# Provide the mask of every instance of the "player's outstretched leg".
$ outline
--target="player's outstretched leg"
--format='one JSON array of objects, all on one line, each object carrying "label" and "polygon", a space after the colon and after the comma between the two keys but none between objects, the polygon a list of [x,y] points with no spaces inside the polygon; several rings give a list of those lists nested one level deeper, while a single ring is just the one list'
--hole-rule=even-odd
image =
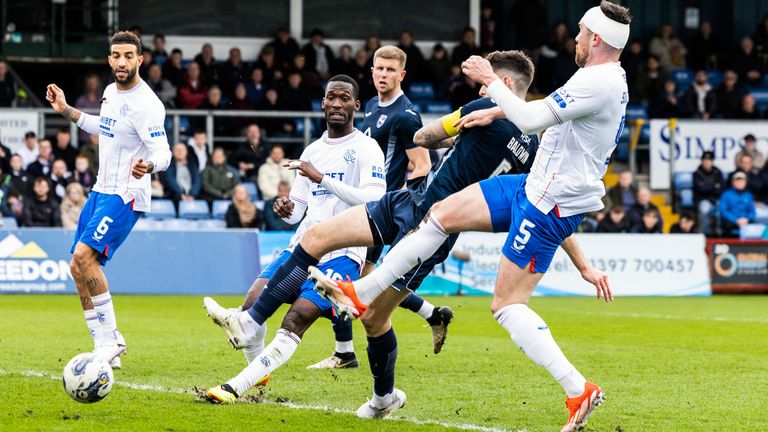
[{"label": "player's outstretched leg", "polygon": [[94,352],[108,360],[113,368],[120,369],[122,365],[119,356],[125,353],[126,349],[125,339],[117,329],[116,317],[111,296],[106,278],[100,267],[100,253],[84,243],[77,243],[70,264],[70,269],[77,288],[80,295],[80,299],[89,329],[94,340]]},{"label": "player's outstretched leg", "polygon": [[354,351],[353,340],[352,321],[343,317],[337,316],[331,319],[333,329],[335,337],[335,348],[334,352],[330,357],[308,366],[307,369],[337,369],[358,368],[359,364]]},{"label": "player's outstretched leg", "polygon": [[409,296],[404,299],[400,306],[416,313],[426,320],[431,329],[433,340],[433,351],[436,355],[441,351],[446,339],[448,326],[452,321],[454,315],[452,309],[447,306],[436,307],[429,302],[412,292]]},{"label": "player's outstretched leg", "polygon": [[223,329],[226,333],[232,346],[236,349],[242,349],[247,362],[250,363],[263,351],[267,327],[266,322],[259,324],[252,319],[249,314],[237,308],[233,309],[223,307],[210,297],[204,297],[204,306],[208,315],[214,323]]},{"label": "player's outstretched leg", "polygon": [[210,389],[206,392],[206,397],[210,402],[225,404],[233,403],[248,390],[254,386],[265,385],[271,377],[271,373],[287,362],[295,352],[305,331],[321,316],[321,310],[316,304],[306,298],[300,297],[293,304],[287,313],[280,328],[272,342],[266,346],[260,355],[253,361],[239,374],[224,384]]},{"label": "player's outstretched leg", "polygon": [[569,410],[569,419],[561,431],[568,432],[577,430],[583,426],[592,412],[604,399],[604,394],[601,388],[585,379],[567,359],[555,341],[547,325],[540,316],[528,307],[527,303],[534,288],[544,273],[533,273],[527,268],[523,269],[502,254],[492,305],[494,317],[504,329],[508,331],[517,347],[534,362],[544,367],[561,385],[567,394],[566,405]]}]

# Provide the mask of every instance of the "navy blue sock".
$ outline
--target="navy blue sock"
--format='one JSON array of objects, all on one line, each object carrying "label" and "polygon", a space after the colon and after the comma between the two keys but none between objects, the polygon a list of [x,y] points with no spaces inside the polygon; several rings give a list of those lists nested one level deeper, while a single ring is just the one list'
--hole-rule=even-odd
[{"label": "navy blue sock", "polygon": [[395,371],[395,365],[397,357],[397,340],[393,327],[389,331],[378,337],[368,337],[368,354],[371,372],[374,378],[374,391],[376,395],[381,396],[392,393],[394,389]]},{"label": "navy blue sock", "polygon": [[297,245],[290,256],[275,272],[256,301],[248,311],[254,320],[261,325],[278,310],[282,304],[290,302],[300,290],[301,286],[307,281],[308,267],[318,264],[318,260],[304,251],[301,245]]},{"label": "navy blue sock", "polygon": [[400,304],[399,306],[405,308],[414,312],[414,313],[418,313],[424,302],[425,301],[414,293],[410,293]]},{"label": "navy blue sock", "polygon": [[338,342],[347,342],[353,340],[352,321],[349,319],[344,319],[337,316],[331,319],[334,334],[335,332],[335,340]]}]

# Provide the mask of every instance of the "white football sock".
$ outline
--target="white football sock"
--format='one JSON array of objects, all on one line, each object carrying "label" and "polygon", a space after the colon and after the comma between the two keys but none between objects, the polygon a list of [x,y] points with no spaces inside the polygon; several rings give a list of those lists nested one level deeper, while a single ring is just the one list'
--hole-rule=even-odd
[{"label": "white football sock", "polygon": [[423,221],[415,232],[405,237],[393,248],[387,254],[382,263],[367,276],[354,282],[355,289],[358,299],[364,304],[368,305],[394,282],[410,270],[429,258],[436,252],[448,236],[446,232],[435,218],[428,216],[427,220]]},{"label": "white football sock", "polygon": [[546,323],[533,311],[526,304],[511,304],[497,311],[494,317],[501,325],[505,329],[510,333],[513,340],[520,350],[536,363],[544,367],[562,386],[569,397],[575,397],[581,395],[584,391],[585,379],[566,358],[554,340]]},{"label": "white football sock", "polygon": [[235,391],[239,395],[241,396],[258,382],[262,379],[285,363],[293,355],[301,340],[297,335],[284,329],[279,329],[273,341],[263,350],[261,354],[246,367],[242,372],[232,379],[227,382]]},{"label": "white football sock", "polygon": [[354,353],[353,342],[354,341],[350,340],[349,341],[345,341],[341,342],[340,341],[336,341],[335,352],[340,353]]},{"label": "white football sock", "polygon": [[425,300],[424,301],[424,302],[420,308],[416,313],[425,319],[429,319],[432,315],[435,308],[432,304]]},{"label": "white football sock", "polygon": [[87,310],[84,310],[84,314],[87,326],[94,342],[94,350],[98,347],[101,336],[101,325],[98,319],[97,313],[95,309],[91,309]]},{"label": "white football sock", "polygon": [[[242,327],[244,331],[244,337],[247,339],[252,339],[258,336],[261,331],[262,344],[266,333],[266,321],[263,326],[257,323],[251,316],[247,311],[237,312],[237,318]],[[262,331],[262,326],[264,328]]]},{"label": "white football sock", "polygon": [[389,393],[383,396],[378,396],[374,390],[373,396],[369,404],[377,408],[383,408],[387,406],[392,403],[393,393]]},{"label": "white football sock", "polygon": [[117,329],[116,318],[111,295],[108,291],[91,298],[95,310],[97,314],[98,320],[100,322],[101,334],[100,336],[104,338],[105,342],[116,339],[117,336],[115,330]]},{"label": "white football sock", "polygon": [[257,358],[260,353],[264,350],[264,344],[267,328],[266,321],[263,325],[259,326],[257,330],[253,341],[251,345],[243,348],[243,352],[248,364],[250,364],[253,360]]}]

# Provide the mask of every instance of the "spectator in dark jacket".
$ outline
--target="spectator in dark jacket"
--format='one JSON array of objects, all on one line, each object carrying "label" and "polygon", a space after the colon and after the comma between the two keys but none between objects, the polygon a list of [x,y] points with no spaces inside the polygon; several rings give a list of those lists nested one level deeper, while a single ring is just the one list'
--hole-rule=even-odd
[{"label": "spectator in dark jacket", "polygon": [[68,171],[65,162],[60,159],[53,160],[51,172],[49,178],[51,185],[54,199],[60,202],[66,195],[66,189],[68,184],[72,182],[71,175]]},{"label": "spectator in dark jacket", "polygon": [[340,48],[338,57],[334,61],[332,68],[333,74],[344,74],[353,77],[356,71],[352,47],[348,44],[343,44]]},{"label": "spectator in dark jacket", "polygon": [[414,44],[414,36],[412,32],[408,30],[403,30],[400,35],[398,47],[406,53],[408,72],[403,82],[404,88],[408,88],[411,82],[417,82],[424,79],[427,72],[427,65],[421,50]]},{"label": "spectator in dark jacket", "polygon": [[305,45],[302,50],[305,57],[308,68],[318,74],[322,80],[327,80],[331,75],[331,69],[334,64],[334,55],[332,49],[324,41],[325,36],[322,30],[318,29],[313,29],[310,34],[310,42]]},{"label": "spectator in dark jacket", "polygon": [[745,37],[741,40],[739,48],[732,58],[731,68],[737,72],[742,83],[749,86],[760,86],[764,70],[762,62],[757,56],[754,50],[754,44],[751,38]]},{"label": "spectator in dark jacket", "polygon": [[202,186],[204,197],[209,200],[216,199],[228,199],[232,197],[232,193],[235,186],[240,183],[238,173],[232,168],[226,165],[226,158],[223,149],[217,147],[212,154],[210,162],[202,174]]},{"label": "spectator in dark jacket", "polygon": [[285,70],[289,67],[294,55],[299,52],[299,46],[295,39],[291,37],[290,31],[286,28],[280,28],[277,32],[276,37],[266,47],[270,47],[274,55],[275,67],[280,70]]},{"label": "spectator in dark jacket", "polygon": [[173,146],[171,163],[165,173],[165,178],[168,192],[174,201],[192,201],[199,195],[201,187],[201,180],[199,171],[194,161],[189,156],[187,145],[178,143]]},{"label": "spectator in dark jacket", "polygon": [[715,107],[715,99],[706,71],[698,70],[694,77],[694,81],[681,97],[681,101],[683,104],[683,110],[688,117],[705,119],[706,120],[710,119]]},{"label": "spectator in dark jacket", "polygon": [[30,187],[30,178],[27,173],[22,167],[23,163],[21,158],[18,154],[14,154],[10,160],[10,171],[9,173],[11,177],[9,185],[9,190],[15,191],[20,195],[26,195]]},{"label": "spectator in dark jacket", "polygon": [[736,117],[734,118],[745,120],[761,120],[764,116],[759,110],[756,103],[755,97],[751,93],[747,93],[742,96],[741,101],[741,105]]},{"label": "spectator in dark jacket", "polygon": [[717,68],[719,64],[720,46],[719,41],[713,36],[710,21],[702,21],[696,34],[691,42],[687,57],[687,66],[691,69],[697,70],[700,69],[713,69]]},{"label": "spectator in dark jacket", "polygon": [[225,96],[231,98],[234,93],[235,86],[239,83],[245,82],[249,77],[250,71],[247,65],[243,63],[240,48],[234,47],[229,50],[229,57],[225,63],[220,66],[218,76],[218,82]]},{"label": "spectator in dark jacket", "polygon": [[[663,225],[663,221],[660,215],[659,209],[651,201],[651,192],[648,188],[642,187],[638,189],[635,204],[631,206],[628,212],[629,219],[633,230],[633,232],[661,232]],[[655,210],[656,214],[655,224],[655,229],[651,231],[647,231],[650,229],[645,224],[650,218],[646,218],[645,215],[647,210]]]},{"label": "spectator in dark jacket", "polygon": [[0,170],[3,173],[10,173],[10,160],[13,154],[9,148],[0,142]]},{"label": "spectator in dark jacket", "polygon": [[185,85],[185,79],[186,71],[182,63],[182,51],[177,48],[172,50],[171,55],[163,65],[162,70],[162,77],[166,79],[177,89]]},{"label": "spectator in dark jacket", "polygon": [[619,181],[617,185],[609,189],[607,194],[612,207],[622,206],[626,212],[635,202],[637,193],[637,189],[633,183],[633,174],[629,171],[622,171],[619,175]]},{"label": "spectator in dark jacket", "polygon": [[639,224],[634,226],[631,231],[632,233],[643,234],[658,234],[662,233],[663,222],[662,221],[658,209],[654,207],[652,208],[647,208],[642,213],[642,218]]},{"label": "spectator in dark jacket", "polygon": [[218,82],[218,76],[217,63],[213,55],[213,46],[209,43],[204,43],[201,49],[201,52],[196,55],[193,62],[199,65],[200,71],[200,76],[203,86],[208,86]]},{"label": "spectator in dark jacket", "polygon": [[693,214],[686,212],[682,212],[680,216],[679,222],[672,225],[670,229],[670,234],[687,234],[698,233],[699,231],[694,218]]},{"label": "spectator in dark jacket", "polygon": [[250,81],[246,85],[246,91],[248,98],[251,103],[256,104],[262,100],[267,89],[267,87],[264,81],[264,74],[262,69],[257,67],[251,71]]},{"label": "spectator in dark jacket", "polygon": [[741,171],[737,171],[732,176],[731,183],[732,187],[724,192],[720,200],[720,208],[722,232],[723,236],[730,237],[738,237],[740,228],[754,220],[755,216],[755,207],[753,195],[747,190],[747,175]]},{"label": "spectator in dark jacket", "polygon": [[52,147],[50,140],[46,139],[40,140],[38,159],[28,165],[27,172],[31,178],[36,178],[41,176],[46,177],[50,175],[53,160]]},{"label": "spectator in dark jacket", "polygon": [[8,70],[8,64],[2,59],[0,59],[0,107],[11,107],[16,96],[16,88],[12,77]]},{"label": "spectator in dark jacket", "polygon": [[451,58],[451,64],[455,65],[459,65],[473,55],[480,55],[481,51],[476,42],[476,33],[474,28],[470,27],[466,27],[463,32],[461,42],[453,50]]},{"label": "spectator in dark jacket", "polygon": [[287,223],[281,218],[275,214],[273,207],[276,199],[283,197],[288,198],[291,188],[288,182],[283,181],[278,184],[278,192],[276,197],[265,202],[264,213],[265,231],[295,231],[298,223],[293,225]]},{"label": "spectator in dark jacket", "polygon": [[713,115],[720,118],[732,119],[737,118],[741,107],[741,102],[742,94],[740,90],[736,85],[738,80],[738,75],[734,72],[729,70],[724,73],[724,79],[722,84],[712,91],[714,100],[714,104]]},{"label": "spectator in dark jacket", "polygon": [[684,114],[677,92],[677,86],[675,82],[670,80],[667,80],[664,85],[664,90],[660,96],[649,105],[649,116],[652,118],[669,118],[674,117],[678,118],[683,116]]},{"label": "spectator in dark jacket", "polygon": [[73,148],[71,144],[71,131],[69,126],[63,126],[57,130],[55,138],[55,145],[53,148],[53,154],[55,159],[62,159],[66,164],[68,170],[70,171],[74,170],[75,159],[78,154],[77,149]]},{"label": "spectator in dark jacket", "polygon": [[647,59],[644,65],[640,66],[637,76],[637,87],[638,99],[641,101],[652,101],[662,92],[664,84],[666,80],[666,72],[662,68],[658,57],[651,55]]},{"label": "spectator in dark jacket", "polygon": [[49,181],[43,177],[38,177],[34,179],[33,196],[29,199],[25,201],[23,215],[23,225],[30,227],[57,227],[62,225],[59,206],[51,197]]},{"label": "spectator in dark jacket", "polygon": [[695,206],[698,210],[699,220],[699,224],[704,234],[709,234],[709,230],[711,226],[711,220],[717,213],[717,203],[723,189],[723,174],[714,164],[714,152],[707,151],[702,154],[701,163],[693,175],[693,193]]},{"label": "spectator in dark jacket", "polygon": [[229,207],[225,215],[225,219],[227,224],[227,228],[260,228],[263,222],[263,215],[251,200],[246,189],[242,184],[238,184],[234,189],[232,197],[232,203]]},{"label": "spectator in dark jacket", "polygon": [[601,233],[626,233],[630,231],[630,224],[624,209],[621,205],[616,205],[610,209],[609,214],[600,221],[597,226],[596,232]]}]

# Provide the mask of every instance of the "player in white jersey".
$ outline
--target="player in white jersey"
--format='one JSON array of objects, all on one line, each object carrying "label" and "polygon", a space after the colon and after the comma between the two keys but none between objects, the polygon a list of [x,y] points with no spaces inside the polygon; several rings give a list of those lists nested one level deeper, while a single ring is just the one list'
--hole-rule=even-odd
[{"label": "player in white jersey", "polygon": [[[287,164],[300,172],[288,198],[277,199],[274,210],[289,223],[295,223],[305,217],[288,247],[277,261],[287,261],[306,230],[353,206],[381,198],[386,190],[384,155],[376,141],[354,128],[354,111],[360,108],[358,83],[346,75],[337,75],[329,80],[323,102],[328,131],[305,149],[299,161],[292,161]],[[215,403],[231,403],[254,385],[266,383],[272,372],[283,364],[293,355],[305,331],[321,316],[336,317],[333,305],[316,291],[312,283],[307,282],[297,291],[287,286],[297,278],[305,279],[304,273],[275,277],[269,276],[269,281],[254,304],[247,311],[232,311],[218,306],[211,298],[205,298],[206,307],[212,319],[226,330],[234,347],[250,349],[249,365],[238,375],[224,384],[207,390],[207,399]],[[318,266],[325,275],[334,280],[357,279],[366,257],[366,247],[343,247],[323,256]],[[263,350],[264,323],[284,302],[291,305],[274,340]]]},{"label": "player in white jersey", "polygon": [[149,174],[165,170],[170,162],[171,154],[164,129],[165,111],[163,104],[137,73],[143,60],[140,40],[130,32],[117,32],[111,39],[108,61],[115,79],[104,91],[99,116],[83,113],[67,104],[63,90],[54,84],[48,85],[46,98],[56,111],[88,133],[99,136],[99,168],[96,182],[81,213],[71,252],[73,255],[70,266],[89,330],[94,341],[94,351],[110,360],[113,367],[121,367],[120,356],[126,351],[125,340],[117,329],[116,318],[106,277],[101,269],[114,255],[142,214],[150,210],[151,187]]},{"label": "player in white jersey", "polygon": [[313,270],[309,271],[340,308],[356,316],[368,309],[377,311],[372,315],[386,317],[380,322],[383,328],[390,313],[397,305],[392,294],[383,295],[395,280],[433,255],[450,234],[466,231],[498,231],[502,225],[509,225],[509,235],[504,246],[491,308],[495,318],[510,334],[521,351],[538,364],[545,367],[564,388],[569,417],[562,430],[568,432],[582,428],[594,408],[604,399],[603,389],[585,379],[566,358],[555,342],[545,322],[526,305],[530,296],[549,265],[557,247],[561,244],[585,279],[597,287],[597,297],[612,301],[612,294],[605,274],[591,267],[571,236],[587,212],[600,209],[604,188],[601,180],[624,123],[627,94],[625,73],[617,61],[629,35],[630,16],[626,8],[603,0],[601,5],[588,10],[580,22],[577,41],[576,62],[580,68],[566,84],[545,99],[527,103],[509,90],[494,74],[487,60],[474,56],[461,65],[465,75],[484,85],[499,107],[472,113],[456,122],[458,128],[489,124],[492,119],[506,117],[527,134],[545,130],[530,174],[499,176],[474,184],[434,205],[417,231],[400,242],[387,255],[382,265],[368,276],[353,283],[333,281]]}]

